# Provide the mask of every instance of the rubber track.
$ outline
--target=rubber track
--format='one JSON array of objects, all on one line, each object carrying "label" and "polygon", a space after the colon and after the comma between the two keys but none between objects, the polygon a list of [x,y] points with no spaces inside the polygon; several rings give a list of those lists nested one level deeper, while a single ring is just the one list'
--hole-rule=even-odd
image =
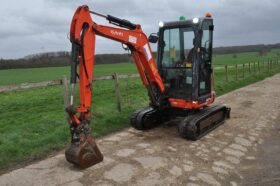
[{"label": "rubber track", "polygon": [[[208,107],[197,113],[193,115],[189,116],[181,122],[178,126],[178,131],[180,135],[184,138],[186,138],[192,140],[197,140],[204,136],[205,135],[219,126],[224,123],[225,120],[229,117],[230,109],[224,105],[218,105],[214,106]],[[204,130],[200,131],[200,126],[197,125],[203,120],[208,118],[219,111],[223,111],[223,118],[219,118],[214,125],[212,124],[209,125],[206,130]]]}]

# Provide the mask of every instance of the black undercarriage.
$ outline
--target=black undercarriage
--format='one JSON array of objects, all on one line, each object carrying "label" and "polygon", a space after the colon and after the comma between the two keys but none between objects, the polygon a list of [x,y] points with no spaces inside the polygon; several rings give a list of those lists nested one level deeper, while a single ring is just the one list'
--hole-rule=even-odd
[{"label": "black undercarriage", "polygon": [[160,111],[151,107],[146,107],[138,110],[133,113],[131,117],[131,126],[139,130],[146,130],[154,128],[160,125],[165,122],[169,121],[172,119],[179,117],[184,117],[178,125],[177,124],[179,134],[184,138],[192,140],[197,140],[199,139],[223,123],[227,119],[230,117],[230,109],[224,105],[217,105],[213,106],[209,106],[202,109],[196,110],[170,109],[160,110]]}]

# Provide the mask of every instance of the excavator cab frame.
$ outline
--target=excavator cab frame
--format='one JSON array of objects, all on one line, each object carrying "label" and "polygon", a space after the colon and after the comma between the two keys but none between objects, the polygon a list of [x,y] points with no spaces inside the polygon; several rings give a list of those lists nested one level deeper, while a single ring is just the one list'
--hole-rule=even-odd
[{"label": "excavator cab frame", "polygon": [[166,90],[166,94],[171,98],[170,102],[173,107],[176,107],[176,103],[172,105],[172,102],[183,102],[186,100],[190,102],[197,102],[198,104],[205,103],[210,100],[212,102],[214,97],[213,92],[213,81],[212,58],[213,28],[214,30],[213,20],[210,16],[203,18],[196,18],[193,20],[179,21],[162,23],[158,33],[159,39],[158,43],[157,64],[159,72],[163,80]]}]

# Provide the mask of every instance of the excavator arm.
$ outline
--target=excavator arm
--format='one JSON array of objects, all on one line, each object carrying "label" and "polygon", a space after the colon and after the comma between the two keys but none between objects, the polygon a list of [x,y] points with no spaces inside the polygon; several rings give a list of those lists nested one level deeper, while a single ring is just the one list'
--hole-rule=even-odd
[{"label": "excavator arm", "polygon": [[[163,96],[162,96],[165,90],[163,82],[158,72],[155,60],[151,50],[147,36],[143,32],[140,25],[132,23],[126,20],[120,19],[109,15],[105,16],[89,10],[88,6],[79,6],[73,17],[70,32],[70,40],[72,44],[71,81],[70,79],[71,87],[70,105],[65,109],[71,119],[70,128],[72,136],[70,148],[66,150],[66,159],[70,162],[84,168],[91,166],[103,160],[103,156],[95,143],[91,134],[90,122],[91,120],[91,103],[93,80],[94,61],[95,49],[96,35],[110,39],[127,45],[131,52],[142,81],[147,88],[151,103],[151,106],[158,107],[162,105]],[[92,20],[90,13],[106,18],[111,23],[123,28],[119,28],[99,25]],[[79,79],[80,93],[80,103],[76,108],[74,105],[74,92],[77,79]]]}]

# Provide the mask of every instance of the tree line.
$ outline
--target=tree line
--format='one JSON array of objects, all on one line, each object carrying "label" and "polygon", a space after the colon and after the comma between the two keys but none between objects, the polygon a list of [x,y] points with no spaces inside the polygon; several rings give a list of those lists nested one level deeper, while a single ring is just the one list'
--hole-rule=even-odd
[{"label": "tree line", "polygon": [[[62,52],[65,54],[61,55],[57,55],[57,54],[53,55],[50,53],[39,55],[34,56],[26,58],[16,59],[0,59],[0,69],[9,69],[26,68],[30,68],[51,67],[58,67],[69,66],[71,62],[71,56],[69,52]],[[129,62],[133,60],[131,56],[127,54],[97,54],[99,55],[95,55],[95,64],[107,64],[120,63]]]},{"label": "tree line", "polygon": [[213,49],[213,53],[216,55],[221,54],[234,54],[238,53],[253,52],[257,52],[261,54],[262,53],[266,53],[273,49],[279,49],[280,47],[280,43],[277,44],[265,45],[264,44],[260,45],[255,45],[239,46],[235,46],[221,47],[217,47]]}]

